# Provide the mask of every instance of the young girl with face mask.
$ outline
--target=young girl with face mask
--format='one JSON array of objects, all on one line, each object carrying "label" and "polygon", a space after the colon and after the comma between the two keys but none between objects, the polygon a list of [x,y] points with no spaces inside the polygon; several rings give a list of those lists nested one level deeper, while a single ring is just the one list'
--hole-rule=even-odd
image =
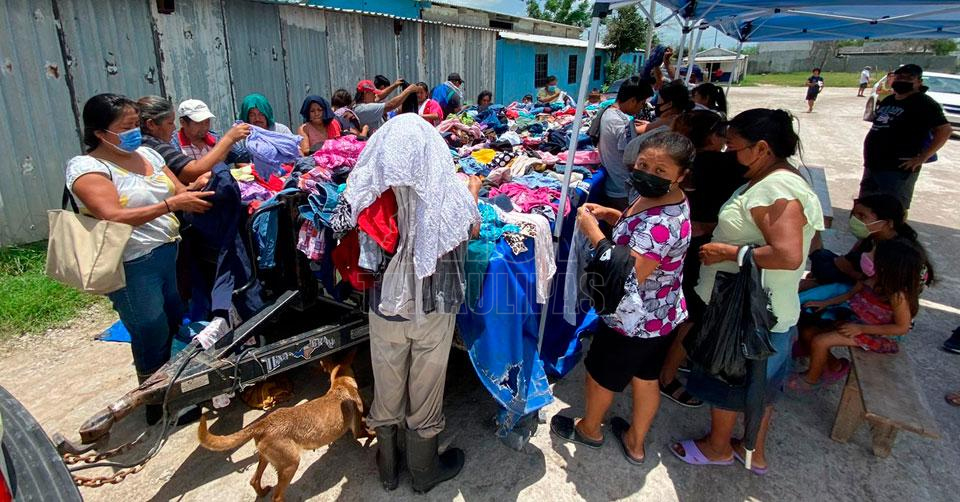
[{"label": "young girl with face mask", "polygon": [[933,270],[922,247],[917,243],[904,238],[879,241],[874,249],[860,255],[860,264],[864,277],[848,293],[823,301],[808,302],[803,306],[820,314],[820,319],[805,321],[801,326],[799,339],[793,350],[794,357],[810,356],[810,363],[808,371],[793,376],[787,385],[788,390],[801,393],[809,392],[822,384],[832,384],[844,378],[851,366],[847,359],[837,359],[829,352],[833,346],[858,347],[864,350],[881,353],[895,353],[899,350],[898,339],[909,331],[912,319],[918,312],[919,295],[923,287],[933,282]]},{"label": "young girl with face mask", "polygon": [[859,265],[861,254],[873,250],[877,242],[898,237],[917,242],[917,232],[905,221],[906,213],[898,198],[888,194],[874,194],[855,199],[848,223],[849,231],[859,240],[846,254],[841,256],[827,249],[819,249],[810,254],[811,272],[801,285],[801,292],[816,286],[828,284],[852,284],[865,277]]}]

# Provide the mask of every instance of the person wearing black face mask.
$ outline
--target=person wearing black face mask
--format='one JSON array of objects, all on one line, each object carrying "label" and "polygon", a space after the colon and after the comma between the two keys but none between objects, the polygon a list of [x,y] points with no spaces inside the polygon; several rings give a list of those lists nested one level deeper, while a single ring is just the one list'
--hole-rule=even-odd
[{"label": "person wearing black face mask", "polygon": [[651,132],[661,128],[670,129],[675,119],[683,113],[693,108],[694,104],[690,95],[689,89],[679,80],[663,86],[660,91],[655,109],[656,119],[652,122],[638,126],[636,130],[637,134],[643,134]]},{"label": "person wearing black face mask", "polygon": [[[724,122],[714,110],[701,109],[684,113],[674,121],[673,130],[689,138],[697,150],[689,175],[685,177],[682,187],[688,199],[691,209],[692,238],[688,253],[691,258],[684,261],[682,286],[691,320],[701,318],[706,306],[694,290],[698,280],[701,266],[700,260],[692,257],[698,256],[701,247],[710,242],[722,206],[736,190],[748,181],[744,176],[746,168],[737,162],[736,152],[722,152],[725,140],[721,128]],[[685,407],[699,407],[703,402],[689,394],[677,376],[679,368],[686,358],[683,340],[694,324],[689,320],[678,329],[676,338],[671,347],[660,376],[660,390],[662,395]]]},{"label": "person wearing black face mask", "polygon": [[633,259],[624,286],[624,294],[613,313],[602,315],[602,321],[593,337],[585,363],[586,370],[585,413],[581,419],[558,415],[551,419],[551,432],[559,438],[597,448],[603,443],[602,421],[616,394],[630,384],[633,390],[633,405],[631,421],[615,416],[609,424],[628,463],[636,465],[644,461],[644,440],[659,407],[658,377],[666,355],[675,337],[676,328],[687,318],[686,304],[680,283],[683,263],[690,240],[689,206],[680,185],[689,169],[696,151],[688,139],[671,131],[663,131],[635,141],[638,152],[629,181],[640,194],[624,212],[615,209],[587,203],[580,209],[577,220],[580,231],[588,238],[595,250],[606,238],[597,221],[603,221],[613,226],[611,241],[615,248],[627,246]]},{"label": "person wearing black face mask", "polygon": [[899,198],[905,208],[909,209],[920,168],[947,142],[952,131],[940,105],[924,93],[926,89],[922,84],[922,68],[912,63],[901,67],[895,71],[892,86],[894,94],[881,101],[876,112],[873,124],[864,141],[864,171],[860,185],[859,197],[879,193],[889,193]]}]

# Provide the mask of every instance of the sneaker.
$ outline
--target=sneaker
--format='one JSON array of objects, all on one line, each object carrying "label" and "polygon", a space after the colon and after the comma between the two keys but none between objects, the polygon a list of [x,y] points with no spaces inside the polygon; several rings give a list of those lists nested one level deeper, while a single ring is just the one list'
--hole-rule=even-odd
[{"label": "sneaker", "polygon": [[960,354],[960,327],[956,328],[952,335],[952,336],[943,343],[942,348],[945,351],[953,353]]},{"label": "sneaker", "polygon": [[806,381],[803,375],[796,374],[791,376],[785,385],[787,391],[797,395],[806,395],[816,390],[820,387],[820,383],[811,384]]}]

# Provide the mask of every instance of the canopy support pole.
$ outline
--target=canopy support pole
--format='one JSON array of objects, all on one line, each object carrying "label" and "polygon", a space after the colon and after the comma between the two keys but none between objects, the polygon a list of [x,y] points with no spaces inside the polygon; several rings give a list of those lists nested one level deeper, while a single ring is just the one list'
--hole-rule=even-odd
[{"label": "canopy support pole", "polygon": [[[558,242],[562,233],[565,216],[564,211],[569,199],[568,193],[570,188],[571,178],[585,106],[591,68],[599,33],[599,26],[602,18],[606,17],[610,11],[608,3],[596,2],[594,6],[594,10],[589,31],[588,44],[585,59],[582,68],[575,115],[572,125],[565,171],[563,177],[562,187],[554,232],[554,261],[558,260],[560,249]],[[539,327],[537,351],[541,352],[545,326],[550,307],[552,291],[546,302],[542,307]]]},{"label": "canopy support pole", "polygon": [[743,41],[739,39],[737,47],[737,53],[735,61],[735,65],[726,85],[726,94],[729,95],[729,91],[733,80],[736,75],[739,74],[740,57],[741,57]]},{"label": "canopy support pole", "polygon": [[684,53],[684,47],[686,42],[687,32],[687,27],[688,21],[684,19],[681,23],[681,36],[676,54],[677,62],[674,73],[675,74],[671,77],[675,80],[679,78],[680,67],[682,66],[682,60]]},{"label": "canopy support pole", "polygon": [[695,46],[698,50],[701,39],[704,30],[699,27],[699,21],[698,23],[696,40],[694,43],[694,37],[691,36],[691,50],[689,55],[689,59],[687,67],[687,72],[685,78],[685,84],[689,84],[696,59],[696,51]]},{"label": "canopy support pole", "polygon": [[646,50],[644,59],[649,58],[652,50],[652,45],[654,33],[656,28],[655,17],[656,0],[650,0],[650,5],[647,12],[648,16],[647,18],[648,30],[646,44]]}]

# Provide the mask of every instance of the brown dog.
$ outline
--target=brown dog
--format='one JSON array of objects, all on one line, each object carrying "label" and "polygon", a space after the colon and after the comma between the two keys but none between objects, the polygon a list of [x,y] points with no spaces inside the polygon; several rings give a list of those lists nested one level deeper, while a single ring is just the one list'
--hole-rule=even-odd
[{"label": "brown dog", "polygon": [[199,441],[205,448],[216,451],[233,449],[254,438],[259,456],[259,464],[250,482],[259,497],[265,496],[271,488],[261,486],[261,479],[268,463],[274,466],[278,475],[278,484],[272,500],[278,502],[284,500],[284,493],[299,467],[301,449],[316,449],[331,443],[350,430],[355,438],[370,437],[362,420],[363,406],[351,366],[355,354],[354,350],[338,363],[323,359],[321,366],[330,373],[331,385],[327,393],[300,406],[279,409],[259,419],[237,432],[226,436],[217,436],[208,432],[205,414],[201,419],[198,431]]}]

